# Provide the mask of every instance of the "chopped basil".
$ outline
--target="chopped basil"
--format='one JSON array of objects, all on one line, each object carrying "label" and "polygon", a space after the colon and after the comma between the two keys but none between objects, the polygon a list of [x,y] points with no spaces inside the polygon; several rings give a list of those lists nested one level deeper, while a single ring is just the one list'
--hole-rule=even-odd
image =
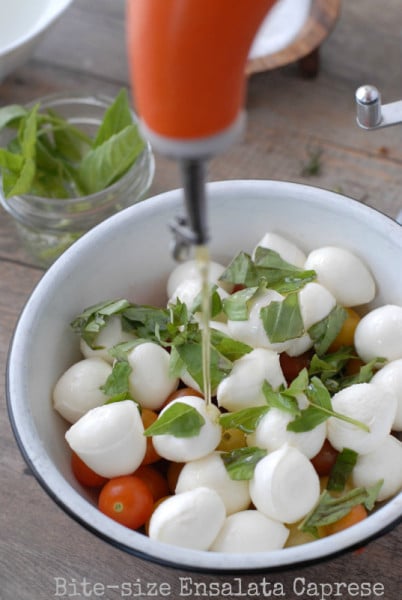
[{"label": "chopped basil", "polygon": [[217,351],[230,361],[235,361],[252,351],[252,347],[244,343],[234,339],[215,329],[211,329],[211,344],[215,347]]},{"label": "chopped basil", "polygon": [[[173,358],[174,364],[185,368],[201,389],[203,389],[203,374],[202,351],[201,342],[190,341],[185,343],[179,344],[174,346],[175,350],[175,354]],[[230,373],[233,363],[222,355],[211,345],[210,354],[210,370],[211,388],[215,389],[222,379]],[[180,364],[176,359],[180,358]]]},{"label": "chopped basil", "polygon": [[164,339],[169,337],[168,333],[168,329],[170,321],[170,314],[169,310],[146,305],[131,304],[124,312],[123,316],[126,324],[126,329],[133,331],[139,337],[150,340],[157,341],[162,338]]},{"label": "chopped basil", "polygon": [[336,392],[342,387],[341,382],[343,378],[343,369],[349,360],[355,357],[355,352],[353,347],[344,347],[335,352],[321,356],[314,354],[309,365],[309,372],[310,376],[314,375],[319,377],[329,390],[331,392]]},{"label": "chopped basil", "polygon": [[269,406],[265,405],[260,406],[256,406],[244,409],[231,413],[225,413],[220,416],[220,425],[225,429],[238,429],[247,434],[254,432],[260,420],[269,410]]},{"label": "chopped basil", "polygon": [[268,382],[264,381],[263,387],[262,389],[266,400],[269,407],[273,407],[293,415],[300,415],[300,411],[297,400],[289,390],[284,389],[280,391],[274,391]]},{"label": "chopped basil", "polygon": [[154,423],[144,431],[144,436],[171,435],[180,438],[187,438],[197,436],[205,422],[204,418],[194,407],[182,402],[176,402],[167,407]]},{"label": "chopped basil", "polygon": [[74,331],[79,334],[90,347],[95,349],[97,347],[94,344],[97,336],[101,330],[107,323],[108,319],[113,315],[120,314],[130,306],[130,303],[124,299],[118,299],[116,300],[111,300],[93,305],[87,308],[71,322],[71,326]]},{"label": "chopped basil", "polygon": [[304,326],[299,304],[297,293],[291,293],[281,301],[273,301],[261,309],[260,314],[267,335],[271,343],[278,343],[303,336],[304,330]]},{"label": "chopped basil", "polygon": [[[214,319],[216,317],[222,312],[223,307],[221,298],[217,290],[217,285],[210,285],[210,318]],[[202,308],[202,292],[200,291],[197,295],[191,307],[191,313],[201,312]]]},{"label": "chopped basil", "polygon": [[265,280],[268,286],[284,293],[295,291],[304,286],[307,282],[315,279],[317,274],[313,271],[304,271],[297,267],[283,260],[276,251],[262,247],[258,247],[255,252],[254,262],[250,255],[244,252],[240,252],[232,261],[220,278],[221,280],[250,287],[255,287],[259,285],[261,280]]},{"label": "chopped basil", "polygon": [[129,376],[132,371],[132,368],[128,362],[124,361],[116,361],[113,366],[112,372],[111,373],[102,387],[101,385],[101,389],[107,396],[112,396],[129,393]]},{"label": "chopped basil", "polygon": [[260,287],[248,287],[232,294],[223,300],[223,308],[225,313],[229,320],[234,321],[244,321],[248,319],[249,315],[249,304],[255,297]]},{"label": "chopped basil", "polygon": [[343,307],[336,305],[329,314],[323,319],[309,328],[308,333],[314,342],[315,349],[318,355],[324,354],[338,335],[347,316],[347,312]]},{"label": "chopped basil", "polygon": [[358,453],[351,449],[345,448],[337,455],[336,461],[330,472],[327,488],[330,491],[340,492],[344,490],[347,481],[352,472],[358,457]]},{"label": "chopped basil", "polygon": [[259,276],[256,268],[249,254],[241,251],[231,262],[224,272],[220,275],[220,281],[229,282],[235,284],[245,285],[247,287],[258,286],[259,282]]},{"label": "chopped basil", "polygon": [[260,278],[264,277],[268,286],[282,293],[287,293],[299,290],[307,283],[316,279],[316,274],[314,270],[305,271],[294,265],[293,265],[282,259],[280,255],[276,251],[262,247],[256,249],[254,262]]},{"label": "chopped basil", "polygon": [[257,447],[243,447],[241,448],[237,448],[229,452],[223,452],[220,454],[227,471],[232,480],[249,480],[253,477],[256,464],[267,455],[267,451]]},{"label": "chopped basil", "polygon": [[364,504],[368,510],[372,510],[382,484],[382,480],[375,485],[369,488],[356,488],[340,497],[332,497],[327,490],[324,490],[317,505],[306,517],[299,526],[300,531],[308,532],[319,538],[318,528],[336,522],[348,514],[353,507],[359,504]]}]

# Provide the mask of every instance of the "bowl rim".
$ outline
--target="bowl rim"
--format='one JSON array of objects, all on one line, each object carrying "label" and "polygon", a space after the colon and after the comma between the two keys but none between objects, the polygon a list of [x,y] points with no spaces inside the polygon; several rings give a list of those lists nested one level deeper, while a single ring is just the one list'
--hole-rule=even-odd
[{"label": "bowl rim", "polygon": [[47,4],[33,27],[27,30],[24,34],[19,36],[16,40],[10,43],[1,50],[0,51],[0,57],[5,57],[10,54],[28,44],[37,38],[60,17],[65,10],[72,4],[74,0],[55,0],[51,0]]},{"label": "bowl rim", "polygon": [[[275,572],[320,562],[361,547],[389,531],[402,521],[402,491],[364,521],[344,531],[308,544],[273,551],[240,555],[192,550],[176,547],[151,540],[144,535],[119,525],[101,513],[69,484],[56,467],[35,435],[35,427],[32,416],[17,391],[22,389],[18,373],[20,367],[16,358],[32,323],[32,316],[47,288],[64,279],[63,270],[68,263],[73,267],[83,249],[92,245],[101,237],[106,228],[117,228],[123,219],[129,221],[131,214],[151,215],[158,207],[178,208],[181,191],[177,189],[155,196],[142,203],[127,208],[98,225],[69,248],[45,273],[33,290],[19,316],[9,348],[6,371],[6,398],[8,414],[14,435],[22,455],[38,481],[53,500],[68,514],[87,529],[112,545],[142,559],[171,567],[206,573],[229,573]],[[278,195],[298,190],[301,194],[308,192],[308,203],[321,205],[323,193],[327,202],[335,202],[341,210],[347,210],[365,221],[380,219],[388,234],[396,240],[401,237],[400,225],[379,211],[338,193],[302,184],[251,179],[208,183],[208,192],[227,195],[239,185],[266,193],[268,189]],[[47,483],[50,476],[52,487]]]}]

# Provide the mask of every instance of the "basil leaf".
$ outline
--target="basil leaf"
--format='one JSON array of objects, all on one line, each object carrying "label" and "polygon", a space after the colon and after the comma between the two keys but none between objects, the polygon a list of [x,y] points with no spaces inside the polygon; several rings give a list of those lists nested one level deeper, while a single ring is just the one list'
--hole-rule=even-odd
[{"label": "basil leaf", "polygon": [[379,491],[379,483],[371,488],[356,488],[342,496],[338,497],[332,497],[326,489],[322,494],[318,504],[306,517],[298,527],[302,531],[308,532],[318,538],[318,528],[336,522],[348,514],[354,506],[368,502],[371,507],[374,503]]},{"label": "basil leaf", "polygon": [[[200,342],[189,341],[179,345],[175,345],[175,349],[187,371],[196,382],[202,391],[203,388],[203,373],[202,350],[202,346]],[[228,374],[232,368],[232,362],[227,359],[222,355],[211,345],[210,354],[210,373],[211,387],[214,391],[218,385]]]},{"label": "basil leaf", "polygon": [[15,172],[17,173],[21,171],[24,161],[21,155],[13,153],[3,148],[0,148],[0,166],[4,169]]},{"label": "basil leaf", "polygon": [[126,299],[119,299],[115,300],[110,300],[93,305],[87,308],[72,321],[70,325],[74,332],[79,333],[90,347],[95,348],[94,343],[97,336],[101,329],[106,325],[109,318],[124,311],[130,304]]},{"label": "basil leaf", "polygon": [[272,271],[276,271],[287,274],[293,273],[297,273],[301,270],[299,268],[283,259],[278,252],[272,249],[260,246],[258,246],[255,251],[254,256],[254,262],[257,267],[266,269]]},{"label": "basil leaf", "polygon": [[111,396],[128,392],[129,390],[129,376],[132,371],[132,367],[128,362],[124,361],[116,361],[113,366],[112,372],[107,379],[104,385],[100,388],[106,395]]},{"label": "basil leaf", "polygon": [[104,189],[109,186],[123,175],[143,151],[145,144],[139,134],[137,124],[132,124],[110,138],[101,145],[96,147],[88,152],[80,163],[78,170],[78,176],[83,188],[87,194],[92,194]]},{"label": "basil leaf", "polygon": [[260,420],[268,411],[269,407],[265,405],[247,408],[231,413],[225,413],[220,416],[220,425],[225,429],[238,429],[247,434],[254,432]]},{"label": "basil leaf", "polygon": [[344,490],[347,481],[352,472],[358,457],[358,453],[351,449],[344,448],[337,456],[335,463],[330,472],[327,487],[328,491],[335,491],[340,492]]},{"label": "basil leaf", "polygon": [[3,189],[6,197],[9,198],[13,196],[25,194],[34,180],[35,174],[35,161],[31,158],[26,158],[21,169],[18,174],[15,172],[6,172],[3,176]]},{"label": "basil leaf", "polygon": [[306,390],[309,384],[308,372],[306,368],[303,368],[284,391],[285,395],[290,395],[296,397],[297,395],[305,393]]},{"label": "basil leaf", "polygon": [[146,305],[131,304],[124,310],[123,317],[127,330],[131,330],[139,337],[151,340],[155,340],[161,337],[163,338],[167,337],[168,328],[170,321],[170,314],[169,310]]},{"label": "basil leaf", "polygon": [[367,497],[363,502],[367,510],[371,511],[374,507],[375,503],[377,500],[379,492],[384,482],[383,478],[375,484],[374,485],[367,488],[366,487]]},{"label": "basil leaf", "polygon": [[153,424],[144,431],[144,436],[171,435],[180,438],[187,438],[197,436],[205,422],[204,417],[193,407],[181,402],[175,402],[164,410]]},{"label": "basil leaf", "polygon": [[7,144],[7,151],[3,150],[0,162],[4,193],[8,197],[18,194],[36,194],[44,197],[61,198],[82,196],[105,188],[124,175],[141,153],[145,145],[138,132],[137,124],[133,122],[126,90],[122,89],[112,104],[106,111],[94,140],[83,131],[50,109],[39,112],[40,104],[36,105],[30,110],[14,105],[0,109],[0,130],[5,127],[14,128],[18,127],[18,134]]},{"label": "basil leaf", "polygon": [[309,374],[319,376],[324,383],[326,379],[333,378],[339,374],[350,359],[356,356],[354,349],[351,345],[350,347],[344,347],[335,352],[321,356],[314,354],[309,365]]},{"label": "basil leaf", "polygon": [[19,105],[11,105],[4,107],[0,108],[0,130],[5,127],[14,125],[15,123],[19,123],[19,121],[26,116],[27,110],[23,107]]},{"label": "basil leaf", "polygon": [[211,329],[210,333],[211,339],[211,344],[215,347],[217,351],[230,361],[233,362],[252,351],[252,347],[244,343],[234,339],[218,330]]},{"label": "basil leaf", "polygon": [[316,274],[314,270],[305,271],[287,262],[274,250],[262,247],[258,247],[255,252],[254,263],[260,278],[262,277],[267,281],[267,285],[272,288],[283,293],[287,293],[295,291],[301,288],[307,283],[316,279]]},{"label": "basil leaf", "polygon": [[132,124],[133,120],[130,108],[127,91],[125,88],[122,88],[112,103],[107,109],[103,117],[102,122],[98,129],[97,133],[93,142],[93,147],[95,148],[102,145],[102,144],[113,136]]},{"label": "basil leaf", "polygon": [[268,336],[271,343],[278,343],[303,336],[304,330],[303,320],[301,314],[297,293],[292,293],[285,297],[283,301],[273,301],[261,309],[260,313],[264,328]]},{"label": "basil leaf", "polygon": [[300,415],[300,411],[297,400],[289,394],[286,394],[284,390],[283,392],[277,391],[275,392],[267,381],[264,381],[262,390],[269,407],[279,408],[278,409],[289,413],[293,415]]},{"label": "basil leaf", "polygon": [[267,451],[256,447],[241,447],[228,452],[223,452],[220,454],[226,469],[231,479],[236,481],[249,480],[253,477],[256,464],[267,455]]},{"label": "basil leaf", "polygon": [[255,296],[259,289],[259,287],[248,287],[232,294],[223,300],[223,310],[229,320],[236,321],[243,321],[248,319],[249,315],[249,303]]},{"label": "basil leaf", "polygon": [[231,262],[229,265],[221,275],[219,279],[220,281],[229,282],[235,284],[245,285],[247,287],[258,286],[259,280],[259,276],[250,255],[244,252],[240,252]]},{"label": "basil leaf", "polygon": [[308,333],[313,341],[317,354],[320,355],[324,354],[338,335],[344,322],[348,316],[347,312],[343,307],[336,305],[329,314],[329,315],[308,329]]},{"label": "basil leaf", "polygon": [[[217,285],[211,285],[210,292],[210,316],[212,319],[218,316],[222,311],[222,300],[217,290]],[[193,314],[202,310],[202,291],[197,295],[191,307],[190,312]]]}]

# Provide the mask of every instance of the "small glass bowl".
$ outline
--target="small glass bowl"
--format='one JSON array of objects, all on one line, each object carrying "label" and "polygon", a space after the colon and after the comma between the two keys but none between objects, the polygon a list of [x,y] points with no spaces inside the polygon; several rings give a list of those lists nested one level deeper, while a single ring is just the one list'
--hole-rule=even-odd
[{"label": "small glass bowl", "polygon": [[[143,200],[153,180],[155,166],[153,154],[148,142],[130,170],[111,186],[91,195],[65,199],[46,198],[28,194],[5,198],[0,185],[0,201],[6,211],[13,217],[16,228],[24,248],[37,267],[47,268],[66,249],[83,234],[97,224],[115,213],[128,206]],[[103,95],[83,96],[71,94],[67,95],[55,94],[38,99],[35,103],[40,101],[41,109],[51,109],[90,135],[94,135],[103,117],[105,111],[114,100]],[[133,119],[138,120],[133,112]]]}]

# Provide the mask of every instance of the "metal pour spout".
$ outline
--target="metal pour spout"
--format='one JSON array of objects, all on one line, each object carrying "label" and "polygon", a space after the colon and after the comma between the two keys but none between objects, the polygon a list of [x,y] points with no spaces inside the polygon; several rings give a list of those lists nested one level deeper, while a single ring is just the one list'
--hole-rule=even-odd
[{"label": "metal pour spout", "polygon": [[357,122],[360,127],[364,129],[376,129],[391,126],[397,124],[402,123],[402,100],[382,105],[381,102],[381,96],[379,90],[374,86],[366,84],[357,89],[355,96],[357,112]]}]

